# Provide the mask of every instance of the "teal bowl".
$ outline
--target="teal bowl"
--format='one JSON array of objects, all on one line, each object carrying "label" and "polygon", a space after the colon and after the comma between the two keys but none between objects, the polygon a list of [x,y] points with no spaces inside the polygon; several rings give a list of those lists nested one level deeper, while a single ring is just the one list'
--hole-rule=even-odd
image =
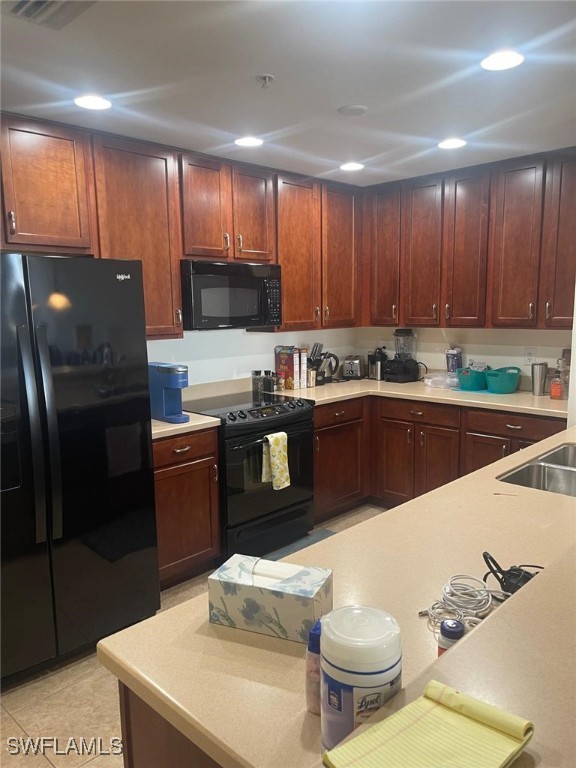
[{"label": "teal bowl", "polygon": [[497,394],[509,394],[516,391],[519,381],[521,369],[515,366],[509,366],[486,372],[487,388],[489,392]]},{"label": "teal bowl", "polygon": [[486,377],[487,371],[478,371],[468,368],[458,368],[457,371],[460,389],[468,391],[478,391],[487,389],[487,379]]}]

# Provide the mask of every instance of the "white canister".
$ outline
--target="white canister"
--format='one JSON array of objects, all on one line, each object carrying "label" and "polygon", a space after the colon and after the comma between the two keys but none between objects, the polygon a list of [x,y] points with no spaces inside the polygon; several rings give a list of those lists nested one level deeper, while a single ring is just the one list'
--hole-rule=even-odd
[{"label": "white canister", "polygon": [[321,618],[321,724],[322,744],[325,749],[331,749],[368,718],[401,688],[401,666],[402,658],[400,628],[396,620],[385,611],[375,608],[360,606],[347,606],[333,610]]}]

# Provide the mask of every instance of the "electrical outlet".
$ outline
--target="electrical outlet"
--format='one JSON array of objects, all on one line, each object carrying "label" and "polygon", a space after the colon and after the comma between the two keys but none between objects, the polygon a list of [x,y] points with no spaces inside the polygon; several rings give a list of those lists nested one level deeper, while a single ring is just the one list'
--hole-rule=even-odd
[{"label": "electrical outlet", "polygon": [[536,361],[537,353],[537,348],[525,348],[525,354],[524,358],[525,362],[525,365],[530,365]]}]

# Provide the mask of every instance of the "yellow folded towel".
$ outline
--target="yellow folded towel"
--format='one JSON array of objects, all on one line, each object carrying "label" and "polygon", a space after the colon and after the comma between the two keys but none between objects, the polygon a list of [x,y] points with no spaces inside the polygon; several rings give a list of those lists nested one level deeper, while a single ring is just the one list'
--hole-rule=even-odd
[{"label": "yellow folded towel", "polygon": [[265,436],[265,441],[263,445],[262,482],[268,482],[272,481],[272,486],[274,490],[280,490],[290,486],[290,479],[288,462],[287,445],[288,440],[286,432],[277,432]]}]

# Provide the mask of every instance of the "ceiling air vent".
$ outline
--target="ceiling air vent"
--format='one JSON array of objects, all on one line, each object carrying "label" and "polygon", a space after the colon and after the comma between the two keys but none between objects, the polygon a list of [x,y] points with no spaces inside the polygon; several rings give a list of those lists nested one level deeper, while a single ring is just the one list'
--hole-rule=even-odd
[{"label": "ceiling air vent", "polygon": [[1,2],[3,14],[15,17],[57,30],[61,30],[78,16],[86,11],[96,0],[20,0],[16,2]]}]

